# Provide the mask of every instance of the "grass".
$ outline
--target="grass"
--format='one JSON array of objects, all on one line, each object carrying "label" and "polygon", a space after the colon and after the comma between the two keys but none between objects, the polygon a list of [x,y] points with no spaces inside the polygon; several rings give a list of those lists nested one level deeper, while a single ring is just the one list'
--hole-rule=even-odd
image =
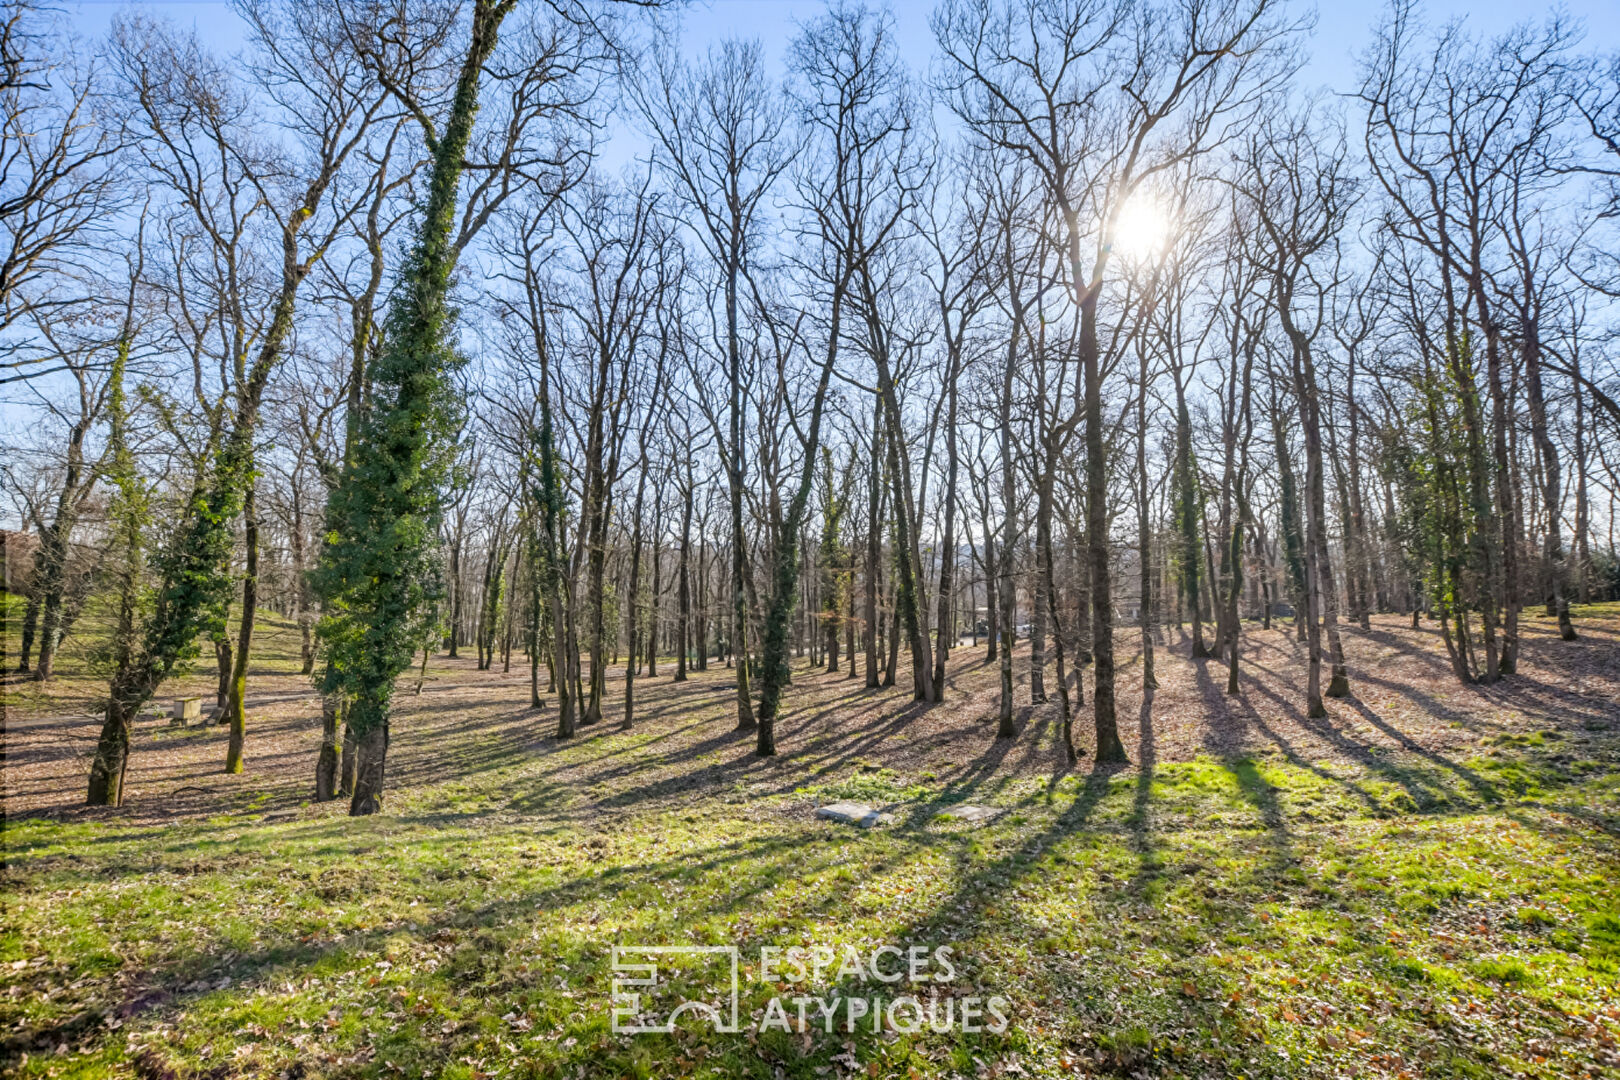
[{"label": "grass", "polygon": [[[93,595],[58,651],[53,679],[45,684],[13,674],[20,651],[25,600],[21,595],[0,590],[0,657],[4,657],[3,674],[7,676],[2,691],[7,709],[23,715],[65,715],[99,711],[104,705],[109,673],[99,662],[113,623],[104,597]],[[255,619],[255,647],[249,675],[256,678],[296,675],[300,669],[300,633],[297,621],[260,608]],[[213,693],[218,677],[212,645],[204,640],[199,657],[181,670],[164,688],[165,699],[151,706],[166,709],[168,695]],[[233,643],[238,632],[239,615],[234,610],[227,629]]]},{"label": "grass", "polygon": [[[1576,739],[1539,719],[1517,738],[1465,727],[1467,754],[1379,751],[1327,757],[1281,752],[1199,753],[1123,771],[991,771],[949,746],[927,766],[866,750],[727,772],[748,748],[731,736],[718,671],[682,690],[709,705],[664,710],[654,694],[643,726],[478,759],[480,766],[395,787],[385,816],[356,820],[289,800],[272,776],[234,778],[235,800],[194,816],[27,817],[6,823],[6,914],[0,933],[0,1053],[11,1075],[34,1077],[796,1077],[1566,1077],[1615,1075],[1620,1027],[1620,775],[1612,726]],[[956,975],[935,988],[951,999],[1004,997],[1012,1020],[1004,1033],[827,1027],[812,1008],[803,1030],[757,1030],[772,997],[893,995],[893,988],[849,973],[789,984],[761,980],[759,946],[826,946],[866,956],[880,945],[951,947]],[[742,948],[741,1034],[717,1034],[693,1022],[668,1035],[617,1036],[610,1029],[613,945],[718,944]],[[812,819],[808,806],[847,797],[890,807],[895,824],[867,831]],[[1008,812],[979,827],[937,816],[957,801],[995,804]],[[645,762],[676,760],[702,783],[639,799],[668,780]],[[1024,736],[1054,751],[1051,727]]]},{"label": "grass", "polygon": [[[1331,803],[1314,774],[1288,766],[1202,760],[1154,774],[1146,798],[1216,823],[1161,832],[1141,826],[1138,784],[1096,774],[1010,800],[1018,815],[975,831],[922,820],[866,833],[824,823],[748,817],[722,801],[616,824],[608,831],[508,807],[519,773],[410,794],[379,819],[320,818],[270,825],[245,814],[154,829],[26,820],[8,830],[10,912],[0,944],[0,983],[18,1076],[698,1076],[973,1075],[979,1065],[1056,1076],[1073,1070],[1172,1075],[1342,1075],[1349,1070],[1455,1076],[1596,1076],[1611,1059],[1620,945],[1620,873],[1612,841],[1534,800],[1508,800],[1486,809],[1386,817],[1335,804],[1326,821],[1293,821],[1286,807]],[[1012,1001],[1014,1022],[1005,1034],[793,1033],[612,1036],[607,1026],[612,944],[703,943],[857,945],[952,945],[962,984]],[[1617,790],[1611,777],[1563,785],[1559,799],[1614,808]],[[777,988],[746,980],[743,1010],[763,1009]]]}]

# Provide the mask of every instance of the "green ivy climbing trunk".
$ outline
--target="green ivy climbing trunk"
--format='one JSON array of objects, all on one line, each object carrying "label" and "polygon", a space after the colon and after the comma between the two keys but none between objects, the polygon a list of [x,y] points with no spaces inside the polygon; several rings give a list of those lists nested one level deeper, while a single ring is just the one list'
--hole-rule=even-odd
[{"label": "green ivy climbing trunk", "polygon": [[443,590],[435,541],[457,408],[450,377],[459,362],[450,344],[453,313],[445,302],[458,253],[452,240],[459,183],[476,113],[481,70],[495,47],[498,27],[516,0],[476,0],[467,50],[443,133],[424,132],[432,160],[428,188],[413,248],[405,262],[385,320],[382,346],[370,362],[372,399],[359,425],[354,451],[329,499],[327,527],[331,536],[317,578],[329,607],[319,629],[332,661],[325,689],[348,697],[348,727],[358,751],[349,813],[362,816],[380,810],[385,773],[391,701],[397,676],[411,665],[421,628]]}]

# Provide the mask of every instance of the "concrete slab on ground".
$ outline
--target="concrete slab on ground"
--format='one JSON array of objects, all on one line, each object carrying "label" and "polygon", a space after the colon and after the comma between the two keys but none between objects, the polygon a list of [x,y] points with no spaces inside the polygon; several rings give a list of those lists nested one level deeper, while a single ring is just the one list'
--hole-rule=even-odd
[{"label": "concrete slab on ground", "polygon": [[870,828],[890,821],[890,815],[880,813],[868,804],[846,801],[842,801],[818,808],[815,813],[816,818]]},{"label": "concrete slab on ground", "polygon": [[988,821],[1004,813],[1002,808],[991,807],[969,804],[958,804],[941,812],[939,816],[976,824]]}]

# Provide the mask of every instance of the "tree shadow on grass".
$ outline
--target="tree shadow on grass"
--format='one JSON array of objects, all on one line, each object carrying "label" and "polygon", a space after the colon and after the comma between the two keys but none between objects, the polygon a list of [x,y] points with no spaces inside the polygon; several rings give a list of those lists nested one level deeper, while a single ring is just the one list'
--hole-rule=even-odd
[{"label": "tree shadow on grass", "polygon": [[[1400,730],[1359,699],[1351,698],[1349,704],[1362,719],[1397,743],[1407,752],[1453,774],[1473,790],[1482,802],[1488,805],[1503,802],[1503,797],[1495,785],[1475,771],[1423,746]],[[1421,701],[1426,700],[1432,702],[1427,696],[1408,688],[1407,693]],[[1391,687],[1386,681],[1364,676],[1365,681]]]},{"label": "tree shadow on grass", "polygon": [[[1292,867],[1297,860],[1293,852],[1286,814],[1281,801],[1279,789],[1263,776],[1254,760],[1247,756],[1234,756],[1228,752],[1217,755],[1216,760],[1235,782],[1240,793],[1253,807],[1263,828],[1273,867],[1278,869]],[[1242,729],[1266,729],[1246,695],[1227,695],[1224,685],[1217,687],[1208,670],[1211,663],[1223,668],[1219,660],[1197,661],[1197,683],[1206,710],[1228,724],[1238,721]],[[1347,787],[1354,788],[1324,770],[1316,769],[1318,775],[1336,780]],[[1253,678],[1246,679],[1240,670],[1240,690],[1245,680],[1255,686]],[[1240,718],[1233,713],[1239,708],[1245,714]]]},{"label": "tree shadow on grass", "polygon": [[[209,923],[201,921],[183,941],[172,941],[169,956],[119,976],[121,999],[107,1006],[108,1013],[128,1020],[156,1008],[191,1008],[213,994],[250,994],[250,988],[297,982],[312,970],[330,971],[347,956],[357,963],[393,939],[431,940],[446,931],[478,931],[518,939],[534,923],[537,911],[551,925],[565,911],[635,889],[651,890],[668,898],[667,881],[722,880],[734,883],[722,899],[706,896],[702,910],[683,912],[671,908],[665,931],[679,943],[683,931],[715,915],[757,906],[760,895],[801,875],[821,875],[827,880],[820,899],[827,900],[838,887],[830,873],[846,856],[833,846],[805,846],[802,836],[792,832],[720,842],[696,852],[680,852],[593,872],[590,866],[576,866],[577,873],[553,884],[528,886],[485,903],[462,907],[447,902],[436,914],[424,908],[417,922],[405,928],[397,921],[318,941],[299,940],[291,923],[281,932],[269,925],[270,942],[246,951],[226,951],[210,940]],[[352,824],[332,821],[296,830],[306,842],[327,833],[343,838],[328,846],[300,849],[297,873],[318,886],[328,872],[351,870],[356,848]],[[101,1020],[99,1011],[89,1025],[77,1014],[16,1031],[0,1046],[0,1058],[26,1050],[82,1039]],[[229,873],[237,864],[213,859],[195,864],[193,875]],[[463,845],[447,836],[441,843],[447,867]],[[371,819],[364,828],[378,833],[389,819]],[[216,988],[217,979],[228,974],[234,989]],[[98,1039],[119,1038],[108,1031],[95,1031]],[[335,902],[352,901],[362,894],[342,895]],[[168,847],[169,854],[183,853],[184,844]],[[366,870],[359,870],[353,888],[358,888]],[[431,888],[431,876],[418,888]]]},{"label": "tree shadow on grass", "polygon": [[1163,869],[1153,837],[1150,808],[1153,784],[1157,768],[1157,750],[1152,709],[1155,697],[1155,688],[1145,686],[1140,704],[1138,724],[1139,736],[1137,759],[1138,772],[1132,806],[1127,822],[1138,858],[1138,870],[1132,885],[1134,891],[1145,892],[1161,875]]},{"label": "tree shadow on grass", "polygon": [[[1332,718],[1310,719],[1305,717],[1295,705],[1256,679],[1249,679],[1247,684],[1283,711],[1294,725],[1316,737],[1350,759],[1371,776],[1396,783],[1405,790],[1415,809],[1422,810],[1443,808],[1451,803],[1453,793],[1446,784],[1441,773],[1408,767],[1385,757],[1374,748],[1350,736],[1333,722]],[[1314,771],[1350,789],[1356,786],[1319,768]],[[1296,756],[1290,759],[1300,764],[1304,760]],[[1366,799],[1367,793],[1357,791]]]}]

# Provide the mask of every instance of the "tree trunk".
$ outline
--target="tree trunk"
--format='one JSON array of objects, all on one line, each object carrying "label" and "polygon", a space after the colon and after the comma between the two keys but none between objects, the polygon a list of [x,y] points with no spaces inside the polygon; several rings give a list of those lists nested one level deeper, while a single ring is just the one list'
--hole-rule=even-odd
[{"label": "tree trunk", "polygon": [[734,249],[726,267],[725,295],[727,331],[730,443],[726,455],[731,533],[731,576],[732,600],[730,644],[736,676],[735,689],[736,731],[751,731],[757,724],[751,699],[746,638],[748,613],[745,586],[745,564],[747,545],[743,515],[743,492],[746,464],[743,452],[743,404],[741,391],[740,342],[738,327],[738,281],[740,273],[740,252]]},{"label": "tree trunk", "polygon": [[389,740],[389,720],[384,718],[357,740],[357,763],[354,775],[349,816],[363,816],[381,811],[386,757]]},{"label": "tree trunk", "polygon": [[856,633],[856,618],[853,555],[853,551],[846,549],[845,578],[843,587],[844,605],[844,650],[847,660],[845,679],[854,679],[857,674],[857,668],[855,639]]},{"label": "tree trunk", "polygon": [[36,638],[41,605],[40,594],[35,586],[40,579],[42,562],[42,547],[35,550],[28,598],[26,602],[24,616],[21,628],[21,640],[19,652],[19,663],[16,669],[16,673],[28,673],[30,669],[30,659]]},{"label": "tree trunk", "polygon": [[242,588],[242,612],[226,710],[230,731],[224,771],[229,774],[241,773],[243,767],[246,719],[245,708],[245,690],[257,605],[258,563],[258,521],[256,511],[255,485],[250,479],[244,502],[246,565]]},{"label": "tree trunk", "polygon": [[1022,326],[1023,312],[1017,297],[1017,286],[1009,281],[1014,299],[1014,307],[1003,371],[999,407],[1002,525],[997,591],[1000,604],[1000,638],[999,659],[1000,693],[997,738],[1013,738],[1017,733],[1013,718],[1013,690],[1014,598],[1013,561],[1016,542],[1015,525],[1016,494],[1011,410],[1015,366],[1017,362],[1019,333]]},{"label": "tree trunk", "polygon": [[1533,438],[1542,459],[1543,499],[1547,522],[1544,551],[1545,570],[1549,584],[1550,600],[1562,640],[1571,641],[1578,639],[1570,617],[1567,591],[1568,569],[1565,563],[1561,531],[1562,471],[1558,449],[1549,435],[1542,377],[1538,328],[1533,323],[1526,328],[1523,347]]},{"label": "tree trunk", "polygon": [[356,735],[348,720],[348,708],[342,709],[343,728],[342,749],[339,773],[339,795],[351,795],[354,789],[357,765],[358,748]]},{"label": "tree trunk", "polygon": [[231,682],[234,671],[234,649],[228,636],[228,623],[217,628],[214,644],[217,671],[216,702],[215,708],[218,718],[223,718],[228,708]]},{"label": "tree trunk", "polygon": [[1486,302],[1484,286],[1480,285],[1476,293],[1481,322],[1485,329],[1487,361],[1487,384],[1492,410],[1492,452],[1495,469],[1496,514],[1501,532],[1498,544],[1501,557],[1501,580],[1503,613],[1500,673],[1506,675],[1515,673],[1519,649],[1518,620],[1522,597],[1519,566],[1517,515],[1512,485],[1510,457],[1507,442],[1509,420],[1507,398],[1503,383],[1499,334]]},{"label": "tree trunk", "polygon": [[317,760],[315,798],[319,802],[331,801],[339,795],[339,766],[340,726],[342,715],[342,700],[337,694],[326,694],[322,702],[322,742]]},{"label": "tree trunk", "polygon": [[292,486],[292,506],[291,553],[295,578],[296,613],[300,629],[301,674],[308,676],[313,673],[316,656],[314,633],[315,616],[312,592],[307,573],[302,496],[302,488],[295,480]]},{"label": "tree trunk", "polygon": [[1191,448],[1191,425],[1183,384],[1177,371],[1175,380],[1177,413],[1175,478],[1177,519],[1180,543],[1180,583],[1183,594],[1190,606],[1192,632],[1191,657],[1195,659],[1207,658],[1211,655],[1204,639],[1202,623],[1202,586],[1200,570],[1204,555],[1198,529],[1202,508],[1201,490]]},{"label": "tree trunk", "polygon": [[1358,599],[1352,613],[1363,631],[1370,631],[1370,607],[1374,604],[1370,553],[1364,509],[1359,442],[1359,408],[1355,395],[1356,355],[1353,348],[1348,351],[1347,366],[1346,405],[1349,423],[1347,457],[1348,485],[1347,557],[1350,573],[1357,584],[1355,591]]},{"label": "tree trunk", "polygon": [[115,692],[106,706],[104,722],[90,774],[87,799],[89,805],[121,806],[124,790],[124,781],[128,760],[132,725],[140,703]]},{"label": "tree trunk", "polygon": [[464,541],[460,523],[450,545],[449,560],[449,613],[447,642],[449,659],[457,659],[462,615],[461,589],[461,552]]},{"label": "tree trunk", "polygon": [[1142,683],[1145,700],[1150,700],[1151,692],[1158,687],[1155,670],[1154,657],[1152,601],[1153,583],[1152,536],[1147,468],[1147,407],[1149,375],[1149,352],[1143,343],[1138,343],[1138,391],[1136,414],[1136,452],[1139,570],[1139,623],[1143,665]]},{"label": "tree trunk", "polygon": [[884,428],[880,403],[875,402],[872,443],[872,458],[868,484],[868,516],[867,521],[864,611],[866,655],[866,688],[873,689],[879,687],[878,660],[878,578],[881,556],[880,507]]},{"label": "tree trunk", "polygon": [[1577,600],[1584,605],[1591,601],[1591,569],[1589,507],[1587,497],[1587,454],[1585,438],[1584,388],[1581,381],[1578,354],[1570,357],[1573,372],[1572,387],[1575,401],[1574,462],[1576,477],[1574,535],[1576,556],[1575,581]]},{"label": "tree trunk", "polygon": [[707,558],[706,537],[705,532],[708,515],[706,508],[703,526],[699,534],[699,547],[697,571],[697,585],[694,654],[698,671],[708,671],[708,635],[709,627],[708,604],[708,577],[709,563]]},{"label": "tree trunk", "polygon": [[[1109,556],[1107,469],[1101,398],[1100,348],[1096,325],[1097,289],[1086,289],[1081,300],[1080,356],[1083,364],[1086,462],[1087,536],[1091,576],[1094,676],[1093,702],[1096,732],[1096,761],[1105,764],[1125,763],[1129,760],[1118,732],[1116,713],[1112,583]],[[1071,259],[1074,269],[1079,270],[1078,231],[1070,221]]]},{"label": "tree trunk", "polygon": [[628,729],[634,723],[634,683],[638,659],[639,589],[643,538],[641,524],[645,484],[646,469],[642,468],[638,473],[637,495],[634,503],[630,569],[625,608],[625,613],[628,641],[628,661],[625,666],[625,702],[623,726]]},{"label": "tree trunk", "polygon": [[687,649],[690,638],[691,604],[691,594],[689,568],[690,542],[690,531],[694,493],[689,468],[686,488],[683,493],[683,502],[677,590],[678,622],[676,670],[674,682],[687,681]]},{"label": "tree trunk", "polygon": [[913,497],[908,454],[905,449],[903,422],[887,357],[880,348],[873,353],[878,365],[879,397],[885,412],[888,426],[887,457],[896,532],[894,547],[894,583],[897,621],[905,627],[913,664],[913,700],[935,701],[931,648],[923,610],[922,569],[918,536],[920,526]]},{"label": "tree trunk", "polygon": [[57,519],[42,538],[40,550],[46,557],[35,582],[35,594],[40,598],[38,657],[34,672],[36,681],[44,682],[52,677],[57,647],[65,633],[63,602],[68,554],[66,530],[71,529],[72,521],[64,516],[68,511],[60,511]]}]

